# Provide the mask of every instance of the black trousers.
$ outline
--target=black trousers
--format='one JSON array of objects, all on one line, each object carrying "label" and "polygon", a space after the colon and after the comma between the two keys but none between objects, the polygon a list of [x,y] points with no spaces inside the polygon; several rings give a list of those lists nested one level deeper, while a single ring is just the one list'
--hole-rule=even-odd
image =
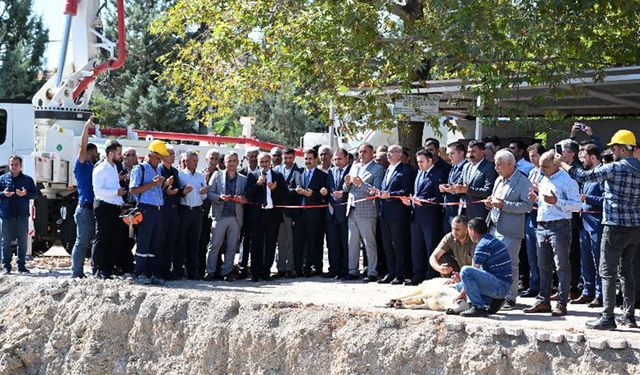
[{"label": "black trousers", "polygon": [[322,256],[324,231],[323,229],[325,222],[321,217],[319,219],[317,214],[303,210],[298,217],[294,224],[293,230],[294,258],[294,269],[299,273],[304,270],[311,271],[322,272],[323,267]]},{"label": "black trousers", "polygon": [[270,275],[270,270],[275,258],[275,250],[280,222],[277,217],[273,209],[261,209],[258,221],[250,224],[252,229],[251,238],[251,269],[252,279],[256,279],[260,277],[265,277]]},{"label": "black trousers", "polygon": [[580,245],[580,234],[579,236],[581,221],[579,213],[573,213],[571,223],[571,234],[570,257],[571,272],[570,291],[577,294],[579,293],[581,278],[581,268]]},{"label": "black trousers", "polygon": [[[189,277],[195,277],[199,275],[198,253],[198,244],[202,229],[202,209],[199,207],[192,208],[181,205],[179,211],[180,220],[179,221],[180,228],[177,243],[177,247],[179,256],[186,266],[186,272]],[[181,268],[180,263],[174,264]]]},{"label": "black trousers", "polygon": [[119,215],[121,211],[120,206],[100,201],[94,210],[94,214],[96,219],[96,234],[92,250],[94,255],[95,269],[96,272],[105,272],[109,274],[113,271],[115,263],[115,254],[119,245],[118,240],[122,236],[117,232],[121,228]]},{"label": "black trousers", "polygon": [[387,274],[393,278],[397,278],[404,281],[410,263],[411,253],[410,242],[406,235],[406,229],[409,225],[409,220],[395,220],[383,219],[379,221],[381,227],[382,237],[386,261],[387,270]]},{"label": "black trousers", "polygon": [[178,245],[179,217],[179,211],[177,205],[167,204],[163,205],[161,210],[162,220],[162,234],[164,238],[159,252],[156,256],[154,273],[163,278],[168,278]]},{"label": "black trousers", "polygon": [[348,275],[348,223],[347,219],[341,222],[333,216],[327,221],[327,242],[328,248],[329,274],[343,276]]}]

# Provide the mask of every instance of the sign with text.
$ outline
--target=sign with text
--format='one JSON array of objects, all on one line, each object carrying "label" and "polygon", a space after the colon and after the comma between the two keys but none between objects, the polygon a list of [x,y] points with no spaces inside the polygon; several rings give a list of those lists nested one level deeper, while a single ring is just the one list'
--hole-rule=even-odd
[{"label": "sign with text", "polygon": [[435,116],[439,115],[439,103],[440,95],[408,95],[394,102],[395,111],[395,115],[405,115],[413,122],[424,122],[428,121],[427,116]]}]

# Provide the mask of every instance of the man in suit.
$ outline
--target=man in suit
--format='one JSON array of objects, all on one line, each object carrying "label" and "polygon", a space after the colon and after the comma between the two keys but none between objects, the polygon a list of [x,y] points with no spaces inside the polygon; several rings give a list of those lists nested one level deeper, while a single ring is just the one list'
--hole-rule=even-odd
[{"label": "man in suit", "polygon": [[374,161],[373,149],[372,145],[366,143],[359,146],[358,150],[360,162],[354,165],[344,179],[343,190],[349,194],[347,210],[349,233],[349,274],[342,280],[357,280],[360,249],[360,240],[364,242],[368,260],[368,274],[364,281],[377,281],[377,256],[376,227],[378,212],[375,200],[367,200],[359,202],[354,202],[369,197],[373,188],[380,189],[385,170]]},{"label": "man in suit", "polygon": [[380,191],[375,193],[381,197],[381,206],[380,223],[388,273],[377,282],[385,284],[390,283],[394,285],[399,285],[403,283],[407,272],[410,266],[410,249],[407,229],[411,210],[398,199],[390,199],[390,196],[407,196],[412,192],[413,178],[413,172],[409,166],[401,162],[403,149],[400,145],[391,145],[388,149],[387,156],[390,164],[386,171],[382,182]]},{"label": "man in suit", "polygon": [[525,225],[525,215],[532,210],[532,203],[527,196],[532,185],[528,178],[516,168],[516,160],[513,154],[507,149],[498,151],[494,157],[495,163],[495,168],[499,175],[493,188],[491,196],[486,199],[485,206],[491,210],[486,221],[490,227],[490,233],[505,244],[511,259],[511,271],[513,278],[510,290],[507,294],[504,308],[508,310],[515,308],[518,290],[519,272],[518,260],[521,244],[524,237]]},{"label": "man in suit", "polygon": [[258,157],[259,169],[248,175],[247,180],[246,195],[251,204],[246,218],[251,229],[251,238],[252,244],[251,253],[252,281],[257,282],[261,279],[267,281],[271,279],[270,270],[274,260],[278,231],[282,218],[281,209],[275,207],[283,202],[287,193],[285,180],[282,174],[271,169],[271,156],[267,153],[260,153]]},{"label": "man in suit", "polygon": [[[324,223],[325,208],[303,208],[300,212],[293,228],[294,244],[294,259],[295,271],[297,275],[308,277],[322,275],[322,255],[324,230],[322,230]],[[326,204],[326,196],[321,195],[321,190],[326,188],[327,175],[318,166],[318,152],[314,149],[305,150],[305,168],[302,174],[301,184],[297,186],[295,192],[302,197],[301,203],[302,207]]]},{"label": "man in suit", "polygon": [[212,281],[217,267],[218,255],[221,246],[226,238],[226,249],[222,266],[221,275],[225,281],[233,281],[232,272],[236,249],[238,245],[244,214],[243,204],[247,202],[245,192],[247,178],[237,172],[239,161],[238,155],[235,151],[225,155],[226,169],[215,172],[210,179],[208,186],[208,197],[211,202],[211,215],[212,219],[211,238],[206,259],[207,266],[205,280]]},{"label": "man in suit", "polygon": [[[283,220],[280,225],[278,237],[277,268],[277,277],[283,277],[290,278],[295,277],[294,266],[293,237],[293,224],[297,219],[300,213],[300,209],[294,209],[286,208],[282,210]],[[276,170],[283,175],[286,183],[287,193],[284,204],[294,206],[300,205],[302,198],[295,190],[301,183],[301,177],[302,170],[295,162],[295,152],[293,148],[284,149],[283,156],[283,163]]]},{"label": "man in suit", "polygon": [[462,184],[463,176],[462,172],[464,167],[467,163],[465,156],[466,149],[462,143],[458,141],[452,143],[447,146],[447,154],[452,163],[452,167],[448,175],[446,184],[441,184],[439,187],[439,191],[445,194],[444,199],[445,204],[444,211],[443,229],[444,233],[449,233],[451,230],[451,223],[452,219],[460,214],[462,208],[456,203],[459,203],[461,198],[460,194],[456,194],[453,188],[456,184]]},{"label": "man in suit", "polygon": [[[252,238],[252,229],[250,226],[250,221],[245,217],[241,231],[241,241],[242,245],[240,253],[240,260],[238,277],[242,279],[246,278],[248,274],[249,255],[252,248],[251,242]],[[260,149],[256,147],[247,148],[246,155],[248,165],[241,169],[239,173],[247,177],[251,174],[260,170],[258,163],[258,156]],[[245,216],[251,211],[245,210]]]},{"label": "man in suit", "polygon": [[438,235],[442,228],[442,210],[439,204],[444,200],[439,190],[439,185],[442,178],[442,170],[435,168],[433,154],[425,149],[416,152],[416,158],[419,169],[413,188],[415,195],[411,198],[403,198],[402,200],[405,205],[412,207],[411,226],[411,256],[413,268],[413,277],[404,284],[407,285],[419,285],[423,280],[437,277],[437,272],[428,265],[429,259],[440,240]]},{"label": "man in suit", "polygon": [[439,174],[446,178],[449,174],[452,168],[452,165],[446,162],[446,161],[439,157],[440,147],[440,142],[434,138],[427,138],[425,141],[425,149],[429,151],[434,157],[434,168],[439,169],[441,173]]},{"label": "man in suit", "polygon": [[348,153],[344,148],[339,148],[334,154],[334,166],[329,169],[327,177],[327,188],[320,191],[327,196],[328,203],[332,206],[327,208],[326,212],[327,218],[327,241],[329,260],[329,271],[324,277],[338,279],[348,275],[348,222],[346,214],[346,204],[348,195],[343,192],[343,180],[345,175],[349,174],[351,166],[349,163]]},{"label": "man in suit", "polygon": [[454,191],[458,194],[463,195],[461,201],[464,201],[466,205],[466,216],[470,220],[476,217],[480,217],[486,219],[488,211],[483,202],[479,202],[490,196],[493,188],[494,182],[497,176],[493,163],[484,159],[484,143],[473,139],[468,145],[468,158],[470,162],[465,165],[463,169],[463,183],[454,185]]}]

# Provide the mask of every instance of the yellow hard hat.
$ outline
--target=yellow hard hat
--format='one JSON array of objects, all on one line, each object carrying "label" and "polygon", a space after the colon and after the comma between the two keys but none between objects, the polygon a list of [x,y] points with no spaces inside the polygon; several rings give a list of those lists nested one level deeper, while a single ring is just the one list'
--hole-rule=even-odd
[{"label": "yellow hard hat", "polygon": [[168,156],[168,152],[166,146],[164,142],[160,140],[153,140],[148,147],[148,151],[154,152],[162,156]]},{"label": "yellow hard hat", "polygon": [[634,133],[628,130],[623,129],[616,132],[611,139],[610,143],[607,145],[610,146],[616,144],[623,145],[627,145],[636,146],[636,139]]}]

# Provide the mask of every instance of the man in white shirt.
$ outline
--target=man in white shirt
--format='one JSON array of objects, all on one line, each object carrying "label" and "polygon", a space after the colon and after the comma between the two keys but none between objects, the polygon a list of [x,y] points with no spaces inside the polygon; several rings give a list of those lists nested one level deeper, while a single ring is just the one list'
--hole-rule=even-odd
[{"label": "man in white shirt", "polygon": [[[529,193],[529,200],[538,203],[537,224],[537,246],[538,264],[540,275],[540,288],[536,303],[532,307],[524,309],[524,313],[534,313],[551,312],[551,316],[561,316],[566,315],[567,311],[566,305],[569,299],[570,279],[571,269],[569,259],[571,236],[571,224],[572,212],[580,210],[581,203],[578,184],[564,171],[559,169],[554,163],[555,150],[551,150],[544,153],[540,160],[540,167],[544,176],[539,185],[539,192],[537,193],[532,189]],[[558,278],[559,290],[558,302],[555,309],[551,311],[550,299],[554,262]]]},{"label": "man in white shirt", "polygon": [[95,198],[94,205],[94,212],[96,219],[96,235],[92,250],[97,276],[104,279],[111,279],[115,261],[111,255],[112,251],[120,245],[117,240],[120,236],[115,233],[120,226],[119,217],[123,203],[123,196],[127,193],[126,189],[120,186],[120,177],[117,170],[116,162],[121,160],[122,147],[116,140],[109,140],[105,146],[106,158],[95,166],[92,175],[92,180]]},{"label": "man in white shirt", "polygon": [[186,258],[186,269],[188,277],[195,278],[198,273],[198,244],[202,229],[202,207],[207,195],[207,186],[204,175],[196,170],[198,162],[198,154],[193,151],[188,151],[185,153],[186,161],[186,169],[179,170],[179,187],[182,191],[179,210],[180,222],[178,245],[181,249],[178,253]]}]

